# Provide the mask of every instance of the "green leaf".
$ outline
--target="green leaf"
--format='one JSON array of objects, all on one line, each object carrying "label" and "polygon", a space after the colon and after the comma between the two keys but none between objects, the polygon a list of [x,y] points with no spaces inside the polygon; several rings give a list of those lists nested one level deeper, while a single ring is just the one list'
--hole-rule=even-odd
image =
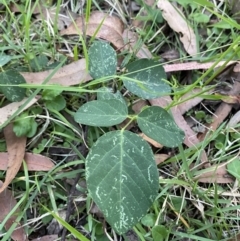
[{"label": "green leaf", "polygon": [[88,56],[89,54],[89,71],[91,76],[95,79],[101,78],[107,76],[115,75],[117,67],[117,56],[115,50],[108,43],[101,41],[95,41],[89,49]]},{"label": "green leaf", "polygon": [[97,99],[100,100],[106,100],[115,99],[119,100],[126,105],[126,102],[120,91],[118,90],[114,93],[112,88],[103,87],[98,90],[101,92],[97,92]]},{"label": "green leaf", "polygon": [[20,74],[16,71],[12,69],[7,70],[7,71],[0,73],[0,84],[3,85],[7,85],[5,86],[0,86],[0,89],[5,96],[9,101],[16,102],[20,101],[24,98],[26,91],[25,89],[17,86],[6,86],[9,85],[16,85],[24,83],[26,83],[26,82],[22,75]]},{"label": "green leaf", "polygon": [[125,120],[127,118],[128,114],[127,105],[118,100],[112,99],[110,100],[97,100],[85,103],[85,104],[81,106],[75,114],[74,117],[75,121],[82,124],[93,126],[100,126],[104,127],[111,126],[118,124]]},{"label": "green leaf", "polygon": [[240,180],[240,159],[238,158],[236,158],[236,159],[232,161],[228,164],[227,165],[227,171],[232,175],[239,180]]},{"label": "green leaf", "polygon": [[167,236],[168,236],[168,232],[166,227],[162,225],[158,225],[154,227],[153,226],[152,233],[153,241],[162,241],[166,240]]},{"label": "green leaf", "polygon": [[198,13],[194,13],[191,15],[190,16],[195,22],[200,23],[208,23],[210,20],[210,16],[207,15],[199,12]]},{"label": "green leaf", "polygon": [[172,117],[167,111],[160,107],[156,106],[152,106],[143,110],[138,116],[137,120],[139,127],[142,131],[145,134],[149,137],[163,145],[169,147],[175,147],[182,143],[184,139],[184,133],[177,125],[174,121]]},{"label": "green leaf", "polygon": [[40,55],[31,60],[29,64],[33,71],[40,71],[44,70],[48,63],[48,59],[46,55]]},{"label": "green leaf", "polygon": [[60,95],[54,98],[54,99],[50,101],[46,101],[46,107],[50,110],[60,111],[64,109],[66,106],[66,101],[64,97]]},{"label": "green leaf", "polygon": [[145,226],[149,227],[153,227],[157,219],[157,217],[155,214],[151,213],[148,213],[150,214],[146,214],[141,220],[141,223]]},{"label": "green leaf", "polygon": [[11,56],[4,54],[0,54],[0,67],[1,67],[7,64],[12,58]]},{"label": "green leaf", "polygon": [[56,85],[56,88],[54,89],[49,89],[51,90],[47,89],[44,89],[42,93],[42,98],[45,100],[52,100],[56,97],[60,95],[62,92],[62,90],[58,89],[57,87],[61,85]]},{"label": "green leaf", "polygon": [[137,135],[128,131],[113,131],[105,134],[98,139],[91,149],[86,159],[86,177],[88,189],[91,196],[104,215],[109,224],[121,235],[130,229],[144,216],[152,204],[157,195],[159,186],[159,179],[158,172],[153,153],[148,143]]},{"label": "green leaf", "polygon": [[35,135],[37,128],[37,124],[34,118],[30,117],[28,117],[28,113],[26,111],[19,116],[19,118],[14,121],[13,130],[18,137],[23,136],[31,137]]},{"label": "green leaf", "polygon": [[[147,99],[151,99],[159,97],[167,94],[171,92],[171,88],[163,79],[167,79],[164,69],[160,64],[160,63],[153,60],[145,59],[141,59],[127,65],[126,68],[128,73],[123,78],[123,82],[125,86],[129,91],[142,98]],[[132,79],[126,79],[130,77]]]}]

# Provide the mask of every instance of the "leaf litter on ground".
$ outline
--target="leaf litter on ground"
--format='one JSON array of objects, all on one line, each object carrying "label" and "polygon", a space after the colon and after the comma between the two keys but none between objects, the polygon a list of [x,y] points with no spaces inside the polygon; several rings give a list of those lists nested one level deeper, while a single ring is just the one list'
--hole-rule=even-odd
[{"label": "leaf litter on ground", "polygon": [[6,142],[8,154],[8,161],[6,175],[5,180],[0,189],[0,193],[4,191],[14,178],[18,172],[22,164],[25,152],[27,138],[25,136],[21,137],[17,137],[15,133],[13,131],[13,124],[10,124],[4,128],[4,135]]},{"label": "leaf litter on ground", "polygon": [[[205,63],[203,64],[195,62],[196,63],[193,62],[189,63],[182,63],[178,64],[166,65],[164,67],[166,72],[171,72],[175,71],[184,70],[189,67],[191,69],[205,69],[211,67],[213,63]],[[187,107],[180,108],[180,106],[181,104],[177,106],[178,107],[178,111],[174,112],[177,113],[174,118],[180,118],[181,119],[183,112],[190,108],[194,107],[196,105],[201,102],[201,97],[196,97],[196,103],[191,103],[191,99],[189,102],[189,106]],[[53,81],[57,81],[55,82],[49,82],[52,83],[59,83],[63,85],[69,85],[65,83],[67,82],[63,80],[62,81],[60,76],[59,79],[57,78]],[[213,179],[218,183],[218,179],[214,179],[216,177],[214,177],[210,175],[208,178],[206,182],[210,182],[212,181],[208,181]],[[30,84],[31,80],[32,82],[31,78],[36,76],[31,75],[33,76],[28,75],[27,77],[27,74],[28,73],[23,73],[24,76],[26,74],[26,75]],[[92,26],[93,31],[96,31],[97,29],[94,25],[94,20],[91,27],[90,25],[90,30]],[[140,55],[138,56],[140,57],[144,57],[146,52],[147,52],[147,47],[142,53],[144,54]],[[46,77],[39,77],[38,83],[41,83],[45,78]],[[104,23],[103,19],[106,17],[100,17],[101,21],[97,23],[99,24],[97,25]],[[186,46],[187,40],[188,42],[187,37],[183,42],[184,46]],[[172,102],[172,100],[167,97],[165,98],[168,99],[168,104]],[[115,41],[112,40],[112,42],[115,46],[116,47],[117,46]],[[79,31],[77,29],[76,32],[73,34],[78,34]],[[220,63],[220,65],[225,64],[224,61]],[[40,75],[43,72],[38,72],[40,73],[35,73]],[[114,26],[105,26],[111,28]],[[105,36],[106,32],[101,35]],[[89,34],[89,36],[93,36],[93,34]],[[151,59],[151,55],[147,57]],[[190,137],[192,133],[187,135]],[[77,82],[79,81],[79,77],[76,81]],[[219,170],[217,169],[214,171],[216,172]],[[178,32],[180,30],[174,30]],[[193,45],[193,43],[190,43],[190,45]],[[225,170],[223,170],[223,173],[225,173]],[[76,85],[74,84],[69,84],[70,85]],[[82,23],[82,27],[83,25],[85,23]],[[141,47],[140,50],[137,52],[141,51]],[[66,76],[62,78],[64,79],[67,75]],[[183,103],[182,104],[183,104],[187,102],[187,101]],[[177,107],[172,107],[172,108],[176,108]],[[120,32],[117,34],[121,34]],[[72,83],[74,83],[75,79]],[[118,47],[117,47],[118,49],[120,48]],[[185,98],[184,96],[183,100]],[[80,22],[83,20],[79,21]],[[91,79],[90,77],[89,80]],[[184,43],[185,41],[185,45]]]},{"label": "leaf litter on ground", "polygon": [[115,16],[111,16],[105,13],[98,11],[96,11],[91,13],[88,23],[85,22],[85,17],[80,16],[82,17],[77,18],[75,22],[71,24],[68,28],[61,31],[61,35],[72,35],[85,34],[88,36],[94,36],[98,38],[104,39],[111,43],[118,49],[122,49],[124,45],[123,38],[122,39],[123,27],[124,27],[122,22],[119,18]]},{"label": "leaf litter on ground", "polygon": [[[12,210],[17,204],[17,203],[11,191],[7,189],[4,188],[4,184],[0,181],[0,188],[1,190],[4,189],[4,191],[0,193],[0,211],[1,209],[0,216],[0,222],[2,223],[6,217]],[[23,227],[18,223],[14,231],[12,232],[11,237],[14,241],[27,241],[26,235]],[[9,230],[12,225],[12,224],[16,223],[15,221],[18,216],[18,213],[21,211],[19,210],[21,209],[17,208],[13,215],[9,217],[9,218],[4,225],[6,230]]]}]

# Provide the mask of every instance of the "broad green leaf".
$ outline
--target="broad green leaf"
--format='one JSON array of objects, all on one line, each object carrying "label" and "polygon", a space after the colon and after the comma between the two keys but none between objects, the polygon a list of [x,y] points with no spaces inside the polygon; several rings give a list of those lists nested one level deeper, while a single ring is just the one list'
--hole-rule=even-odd
[{"label": "broad green leaf", "polygon": [[62,90],[57,88],[61,85],[56,85],[56,88],[54,89],[44,89],[42,93],[42,98],[45,100],[54,100],[55,98],[55,97],[59,96],[62,92]]},{"label": "broad green leaf", "polygon": [[115,50],[108,43],[101,41],[95,41],[89,49],[88,56],[89,54],[89,71],[91,76],[95,79],[101,78],[107,76],[115,75],[116,74],[117,64],[117,56]]},{"label": "broad green leaf", "polygon": [[194,13],[189,16],[190,17],[197,23],[208,23],[210,20],[210,16],[199,12],[200,13]]},{"label": "broad green leaf", "polygon": [[24,83],[26,83],[26,82],[22,75],[20,74],[16,71],[12,69],[4,72],[0,73],[0,84],[6,86],[0,86],[0,89],[5,96],[9,101],[16,102],[20,101],[24,98],[26,90],[23,88],[16,86],[10,86],[12,85],[16,85]]},{"label": "broad green leaf", "polygon": [[131,92],[140,97],[144,99],[151,99],[159,97],[167,94],[171,92],[171,87],[163,80],[167,78],[164,70],[160,63],[153,60],[145,59],[141,59],[127,65],[126,68],[128,73],[123,78],[123,82],[126,88]]},{"label": "broad green leaf", "polygon": [[65,98],[61,95],[58,96],[57,96],[52,100],[46,101],[46,107],[50,110],[60,111],[64,109],[66,106],[66,102]]},{"label": "broad green leaf", "polygon": [[38,126],[34,118],[30,118],[28,112],[24,112],[14,121],[13,126],[13,130],[16,135],[16,136],[20,137],[21,136],[25,136],[30,137],[34,136],[37,130],[37,126]]},{"label": "broad green leaf", "polygon": [[43,70],[47,67],[48,61],[48,59],[46,55],[40,55],[36,57],[29,62],[31,63],[29,63],[32,70],[33,71],[34,71],[38,72]]},{"label": "broad green leaf", "polygon": [[149,227],[153,227],[156,222],[157,218],[158,217],[154,214],[152,213],[148,213],[150,214],[146,214],[141,220],[141,223],[145,226]]},{"label": "broad green leaf", "polygon": [[156,225],[158,226],[153,227],[152,231],[151,229],[153,240],[154,241],[162,241],[166,240],[166,239],[168,235],[168,230],[165,226],[161,225]]},{"label": "broad green leaf", "polygon": [[112,88],[103,87],[98,90],[101,92],[97,92],[97,99],[100,100],[104,100],[117,99],[119,100],[126,105],[126,102],[120,91],[118,90],[114,93]]},{"label": "broad green leaf", "polygon": [[120,123],[126,119],[128,115],[127,105],[118,100],[113,99],[111,100],[97,100],[88,102],[81,106],[75,114],[74,117],[75,121],[82,124],[93,126],[101,126],[103,127],[112,126]]},{"label": "broad green leaf", "polygon": [[139,127],[142,131],[145,134],[149,137],[163,145],[169,147],[175,147],[182,143],[184,139],[184,133],[177,125],[174,121],[172,117],[167,111],[160,107],[156,106],[152,106],[143,110],[138,116],[137,120]]},{"label": "broad green leaf", "polygon": [[128,131],[113,131],[107,133],[100,137],[92,147],[86,159],[86,177],[88,189],[91,196],[104,215],[109,224],[120,234],[127,232],[133,226],[144,216],[152,204],[157,195],[159,186],[159,179],[158,172],[153,153],[147,142],[137,135]]},{"label": "broad green leaf", "polygon": [[11,56],[4,54],[0,54],[0,67],[2,67],[9,62],[12,58]]},{"label": "broad green leaf", "polygon": [[230,162],[227,166],[227,171],[232,175],[239,180],[240,180],[240,159],[238,158],[236,158],[236,159]]}]

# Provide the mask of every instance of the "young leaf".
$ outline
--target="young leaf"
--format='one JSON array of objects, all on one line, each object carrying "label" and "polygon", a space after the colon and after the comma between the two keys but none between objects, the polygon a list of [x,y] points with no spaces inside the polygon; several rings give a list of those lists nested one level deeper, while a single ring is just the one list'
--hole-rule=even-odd
[{"label": "young leaf", "polygon": [[237,179],[240,180],[240,159],[238,158],[237,158],[231,162],[227,165],[227,171]]},{"label": "young leaf", "polygon": [[5,86],[0,86],[0,89],[8,100],[13,102],[17,102],[22,100],[24,98],[26,90],[23,88],[16,86],[9,86],[12,85],[16,85],[24,83],[26,83],[26,82],[22,75],[20,74],[15,70],[11,69],[4,72],[0,73],[0,84],[7,85]]},{"label": "young leaf", "polygon": [[103,87],[98,90],[101,92],[97,92],[97,99],[100,100],[104,100],[117,99],[124,103],[125,105],[126,103],[126,102],[120,91],[118,90],[114,93],[112,88]]},{"label": "young leaf", "polygon": [[34,136],[37,130],[37,126],[38,126],[34,118],[28,118],[28,114],[29,113],[25,112],[21,114],[18,119],[15,120],[13,124],[13,130],[17,137],[25,136],[30,137]]},{"label": "young leaf", "polygon": [[51,90],[45,89],[43,90],[42,94],[42,98],[45,100],[50,100],[50,101],[54,99],[55,97],[59,96],[62,92],[62,90],[59,90],[57,87],[61,85],[56,85],[56,88],[54,89],[49,89]]},{"label": "young leaf", "polygon": [[1,55],[0,53],[0,67],[1,67],[8,63],[12,58],[11,56],[7,55],[2,53]]},{"label": "young leaf", "polygon": [[85,104],[81,106],[75,114],[74,117],[75,121],[79,123],[88,125],[93,126],[100,126],[104,127],[111,126],[118,124],[125,120],[127,118],[128,114],[127,106],[119,100],[112,99],[110,100],[97,100],[85,103]]},{"label": "young leaf", "polygon": [[115,50],[108,43],[101,41],[95,41],[89,49],[89,71],[91,76],[96,79],[104,77],[113,75],[116,73],[117,65],[117,56]]},{"label": "young leaf", "polygon": [[156,197],[159,185],[159,178],[157,168],[151,148],[143,139],[135,134],[128,131],[113,131],[105,134],[99,138],[90,151],[86,159],[86,177],[88,189],[92,198],[103,213],[106,219],[113,228],[120,234],[127,232],[133,225],[137,223],[140,218],[144,216]]},{"label": "young leaf", "polygon": [[156,106],[152,106],[148,108],[143,110],[138,116],[137,120],[139,127],[142,131],[145,134],[149,137],[165,146],[170,147],[175,147],[182,143],[184,139],[184,133],[176,124],[171,116],[167,111],[160,107]]},{"label": "young leaf", "polygon": [[[140,97],[144,99],[153,99],[167,94],[171,92],[170,86],[162,80],[167,78],[163,67],[159,65],[159,63],[153,60],[145,59],[141,59],[127,65],[126,68],[128,72],[125,76],[128,77],[126,78],[123,77],[123,82],[126,88],[131,92]],[[132,78],[128,80],[127,78]]]},{"label": "young leaf", "polygon": [[66,102],[65,98],[61,95],[56,96],[53,100],[52,98],[51,102],[50,100],[46,101],[46,107],[50,110],[54,110],[59,111],[63,110],[66,106]]}]

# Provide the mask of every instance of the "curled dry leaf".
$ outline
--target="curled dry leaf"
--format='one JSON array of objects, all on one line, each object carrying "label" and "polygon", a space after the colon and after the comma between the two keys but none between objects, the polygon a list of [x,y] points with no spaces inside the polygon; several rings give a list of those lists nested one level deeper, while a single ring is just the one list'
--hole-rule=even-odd
[{"label": "curled dry leaf", "polygon": [[37,19],[44,20],[53,24],[54,24],[55,20],[56,17],[57,17],[57,24],[58,30],[60,30],[64,29],[70,25],[79,15],[63,7],[60,8],[60,11],[59,11],[57,16],[56,15],[58,10],[57,9],[56,7],[46,8],[42,7],[42,8],[38,15],[37,14]]},{"label": "curled dry leaf", "polygon": [[[18,102],[14,102],[7,105],[1,108],[0,109],[0,126],[1,126],[20,108],[28,99],[26,98],[25,97],[22,101]],[[34,98],[30,101],[27,104],[22,110],[23,111],[31,106],[38,101],[38,97]]]},{"label": "curled dry leaf", "polygon": [[229,96],[222,95],[220,99],[224,102],[228,104],[240,104],[240,96],[235,96],[227,95]]},{"label": "curled dry leaf", "polygon": [[233,72],[240,72],[240,65],[239,60],[235,66],[234,65]]},{"label": "curled dry leaf", "polygon": [[162,15],[164,19],[168,22],[169,26],[175,31],[180,34],[180,39],[187,53],[192,56],[196,55],[198,53],[197,44],[197,40],[193,30],[187,21],[186,18],[179,8],[178,10],[177,6],[174,6],[167,0],[159,0],[157,4],[158,8],[162,11]]},{"label": "curled dry leaf", "polygon": [[[199,140],[203,140],[208,132],[209,128],[211,131],[215,131],[218,127],[225,119],[229,114],[232,109],[233,105],[222,102],[215,112],[213,116],[213,120],[211,124],[205,126],[207,126],[208,127],[204,133],[199,136]],[[238,76],[238,80],[234,82],[233,88],[229,91],[229,95],[239,95],[240,93],[240,81],[239,83],[240,77],[240,73]]]},{"label": "curled dry leaf", "polygon": [[229,241],[239,241],[240,239],[240,232],[239,234],[235,234],[233,238],[226,240]]},{"label": "curled dry leaf", "polygon": [[[51,160],[50,158],[43,156],[39,154],[27,153],[25,153],[24,157],[25,163],[26,161],[27,169],[30,171],[48,171],[52,169],[55,165],[54,164]],[[8,164],[7,159],[8,161],[8,153],[3,152],[1,153],[0,154],[0,170],[7,170]],[[22,166],[19,168],[23,170],[23,166]]]},{"label": "curled dry leaf", "polygon": [[222,165],[221,163],[221,166],[216,166],[218,165],[211,166],[211,167],[204,170],[204,173],[201,174],[196,177],[193,178],[199,182],[206,183],[233,183],[234,181],[234,180],[228,173],[226,169],[226,165]]},{"label": "curled dry leaf", "polygon": [[[1,209],[0,216],[0,222],[2,222],[14,207],[17,203],[13,196],[11,191],[6,189],[2,192],[0,194],[0,211]],[[18,241],[27,241],[26,236],[24,230],[20,225],[21,224],[17,224],[16,229],[12,232],[11,237],[13,240]],[[15,221],[20,211],[21,210],[17,209],[14,215],[11,216],[7,221],[5,225],[5,229],[7,230],[10,229],[10,228]],[[0,180],[0,187],[2,190],[3,184]]]},{"label": "curled dry leaf", "polygon": [[[85,82],[92,79],[92,77],[87,73],[86,68],[86,63],[85,59],[81,59],[77,61],[76,61],[61,68],[55,73],[48,83],[49,84],[59,84],[64,86],[68,86],[75,85]],[[47,70],[49,71],[45,71],[33,73],[22,72],[21,74],[25,79],[27,83],[34,84],[40,84],[51,74],[53,70]]]},{"label": "curled dry leaf", "polygon": [[38,238],[31,240],[34,241],[57,241],[58,239],[58,235],[48,235]]},{"label": "curled dry leaf", "polygon": [[144,107],[148,105],[147,101],[145,100],[140,100],[138,101],[132,105],[132,110],[137,114],[139,114],[143,108]]},{"label": "curled dry leaf", "polygon": [[[198,96],[193,98],[192,98],[178,105],[178,108],[180,112],[183,115],[184,114],[191,109],[200,103],[200,102],[204,99]],[[186,99],[202,91],[202,89],[196,88],[192,90],[181,97],[181,101],[182,100]]]},{"label": "curled dry leaf", "polygon": [[158,165],[163,162],[169,158],[170,158],[170,156],[166,154],[156,154],[154,155],[156,164]]},{"label": "curled dry leaf", "polygon": [[135,53],[135,55],[139,58],[152,58],[152,54],[151,53],[143,42],[139,39],[137,34],[130,30],[126,29],[123,33],[122,35],[124,40],[125,46],[124,45],[124,50],[127,50],[131,52]]},{"label": "curled dry leaf", "polygon": [[[215,63],[214,62],[200,63],[194,61],[192,62],[180,63],[170,64],[166,64],[163,66],[166,73],[167,72],[173,72],[185,70],[191,70],[204,69],[208,69],[212,67]],[[227,64],[226,61],[220,61],[215,67],[215,68],[223,66],[223,65],[228,66],[236,63],[236,61],[229,61]]]},{"label": "curled dry leaf", "polygon": [[88,23],[86,25],[85,19],[86,18],[82,17],[77,18],[75,22],[70,25],[67,29],[63,29],[60,33],[62,34],[60,35],[71,35],[84,34],[84,30],[87,36],[96,36],[97,38],[101,38],[106,40],[113,44],[117,49],[122,49],[124,45],[122,36],[123,28],[123,24],[121,20],[117,17],[115,16],[110,16],[106,13],[105,13],[98,11],[94,11],[90,16]]},{"label": "curled dry leaf", "polygon": [[[47,8],[43,6],[41,1],[38,1],[40,2],[36,4],[35,2],[30,2],[30,8],[32,13],[35,14],[37,19],[46,21],[51,23],[55,23],[56,13],[58,13],[57,20],[57,25],[59,30],[61,30],[70,25],[74,19],[75,20],[77,17],[79,15],[67,9],[68,8],[60,7],[60,11],[55,7]],[[16,3],[12,3],[10,6],[11,11],[14,12],[22,12],[21,8],[22,9],[25,9],[25,7],[20,5]]]},{"label": "curled dry leaf", "polygon": [[8,124],[4,129],[4,134],[6,142],[8,154],[8,162],[6,176],[5,181],[1,187],[0,189],[0,193],[4,191],[6,188],[11,182],[18,172],[20,168],[21,167],[25,152],[26,142],[26,137],[17,137],[13,131],[13,124]]},{"label": "curled dry leaf", "polygon": [[150,138],[143,133],[140,133],[139,136],[140,136],[145,140],[155,147],[157,148],[161,148],[160,149],[164,146],[154,140]]},{"label": "curled dry leaf", "polygon": [[233,115],[228,123],[228,127],[230,128],[234,128],[240,121],[240,111],[239,111]]}]

